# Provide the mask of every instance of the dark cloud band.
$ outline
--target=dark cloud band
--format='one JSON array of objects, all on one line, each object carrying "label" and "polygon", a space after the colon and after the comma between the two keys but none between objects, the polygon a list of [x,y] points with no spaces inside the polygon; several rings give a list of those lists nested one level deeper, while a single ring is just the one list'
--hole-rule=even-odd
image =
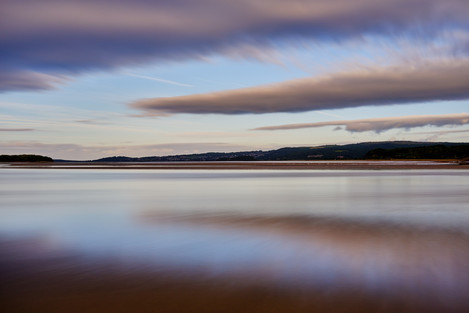
[{"label": "dark cloud band", "polygon": [[[246,45],[265,47],[278,40],[312,39],[322,41],[356,38],[366,34],[396,35],[411,34],[420,38],[431,37],[442,29],[469,29],[469,7],[466,0],[362,0],[358,1],[342,0],[273,0],[269,1],[257,0],[152,0],[97,0],[93,1],[71,0],[1,0],[0,5],[0,66],[12,71],[34,71],[44,73],[72,74],[85,71],[132,65],[157,60],[179,60],[235,50]],[[49,88],[49,84],[9,84],[2,80],[0,90]]]},{"label": "dark cloud band", "polygon": [[300,79],[266,86],[203,94],[165,98],[156,98],[140,100],[131,105],[135,108],[144,110],[154,114],[182,113],[205,114],[209,113],[224,114],[231,114],[289,112],[300,112],[316,110],[349,108],[361,106],[399,104],[443,100],[452,100],[469,99],[469,61],[457,61],[429,64],[417,68],[401,67],[394,67],[353,72],[346,72],[324,77]]}]

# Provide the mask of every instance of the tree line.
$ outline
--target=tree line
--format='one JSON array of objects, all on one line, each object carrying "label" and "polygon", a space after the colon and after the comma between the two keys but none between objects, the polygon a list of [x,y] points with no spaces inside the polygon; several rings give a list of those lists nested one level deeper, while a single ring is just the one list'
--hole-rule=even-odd
[{"label": "tree line", "polygon": [[53,162],[53,159],[49,157],[40,155],[28,154],[24,154],[20,155],[0,155],[0,162]]}]

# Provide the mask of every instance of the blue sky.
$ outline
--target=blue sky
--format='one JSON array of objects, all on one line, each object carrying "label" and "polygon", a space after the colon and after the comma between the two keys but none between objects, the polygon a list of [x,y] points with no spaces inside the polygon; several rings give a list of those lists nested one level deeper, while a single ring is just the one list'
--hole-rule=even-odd
[{"label": "blue sky", "polygon": [[309,146],[369,141],[404,140],[469,142],[469,6],[465,0],[410,0],[406,1],[362,0],[227,1],[219,0],[138,1],[1,0],[3,34],[0,38],[0,154],[38,153],[58,158],[83,160],[115,155],[140,156],[202,152],[270,149],[286,146]]}]

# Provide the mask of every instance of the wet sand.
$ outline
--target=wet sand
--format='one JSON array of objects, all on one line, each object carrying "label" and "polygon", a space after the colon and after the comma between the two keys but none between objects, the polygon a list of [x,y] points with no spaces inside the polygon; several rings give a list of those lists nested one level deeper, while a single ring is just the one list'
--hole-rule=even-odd
[{"label": "wet sand", "polygon": [[[104,313],[133,312],[363,312],[469,312],[469,230],[467,226],[416,225],[401,219],[397,222],[369,220],[362,218],[322,218],[298,215],[285,216],[245,214],[234,215],[218,213],[213,215],[162,213],[155,208],[163,195],[155,195],[146,210],[128,210],[130,219],[141,229],[166,229],[166,237],[147,239],[148,247],[140,241],[131,242],[139,247],[139,254],[118,247],[94,254],[80,246],[69,244],[59,236],[50,242],[47,233],[31,233],[29,238],[21,238],[13,231],[0,234],[0,311],[12,313],[37,312],[100,312]],[[98,163],[14,164],[14,168],[127,169],[163,169],[320,170],[469,169],[468,166],[420,161],[413,162],[210,162],[132,164]],[[41,222],[41,215],[34,212],[38,202],[32,202],[13,216],[23,219],[31,216],[33,226]],[[106,233],[90,228],[95,220],[87,219],[82,232],[89,237],[90,245]],[[80,189],[78,194],[66,193],[63,206],[68,209],[90,190]],[[197,238],[188,241],[191,247],[181,245],[171,246],[171,234]],[[112,237],[121,240],[136,233],[128,232],[118,223],[117,230],[124,235]],[[92,202],[83,202],[77,211],[94,209],[88,206],[102,203],[93,198]],[[161,249],[152,254],[146,250],[166,243],[170,250]],[[62,209],[59,204],[51,209],[59,215]],[[115,189],[112,193],[111,209],[114,213]],[[463,189],[448,198],[466,195]],[[465,177],[466,172],[452,172],[454,176]],[[107,216],[100,227],[105,228],[109,221]],[[142,261],[139,257],[149,257],[151,262]],[[44,182],[41,174],[35,182]],[[72,221],[81,216],[71,214]],[[112,182],[105,179],[98,184]]]},{"label": "wet sand", "polygon": [[[41,243],[38,237],[21,242],[0,241],[0,265],[2,284],[1,304],[3,312],[17,313],[30,312],[113,312],[354,312],[468,312],[469,300],[466,295],[469,290],[469,234],[465,230],[422,228],[406,225],[385,224],[341,219],[321,219],[296,216],[284,216],[266,218],[261,216],[213,216],[185,215],[177,216],[145,215],[138,217],[153,228],[169,223],[250,233],[254,237],[259,233],[275,240],[289,239],[292,245],[299,243],[305,248],[323,246],[308,258],[303,255],[292,256],[296,266],[279,263],[274,267],[266,260],[265,268],[237,268],[230,272],[215,276],[211,268],[157,267],[147,266],[137,263],[119,262],[114,258],[91,259],[72,251],[56,253],[41,252]],[[328,265],[311,277],[307,268],[325,256]],[[299,276],[286,277],[280,274],[280,280],[274,279],[277,273],[285,274],[289,268],[298,269]],[[320,282],[320,277],[328,277],[329,283]],[[335,260],[341,261],[334,265]]]},{"label": "wet sand", "polygon": [[306,161],[283,161],[277,162],[273,161],[219,162],[169,162],[129,163],[72,162],[38,163],[16,163],[4,164],[8,167],[23,168],[73,169],[128,169],[161,170],[165,169],[174,170],[180,169],[185,170],[197,169],[202,170],[309,170],[402,170],[425,169],[456,169],[469,170],[469,165],[459,165],[456,160],[394,160],[392,161]]},{"label": "wet sand", "polygon": [[380,298],[351,291],[331,293],[319,290],[301,291],[283,290],[267,286],[249,285],[237,286],[228,281],[208,282],[186,279],[170,279],[166,277],[149,276],[145,273],[129,275],[110,274],[88,275],[78,272],[69,272],[55,275],[32,274],[22,278],[20,283],[8,283],[2,296],[2,312],[17,313],[33,312],[56,313],[71,313],[94,312],[98,313],[131,312],[172,312],[177,313],[194,312],[284,312],[288,313],[303,312],[441,312],[451,312],[450,310],[432,307],[423,303],[411,302],[398,298]]}]

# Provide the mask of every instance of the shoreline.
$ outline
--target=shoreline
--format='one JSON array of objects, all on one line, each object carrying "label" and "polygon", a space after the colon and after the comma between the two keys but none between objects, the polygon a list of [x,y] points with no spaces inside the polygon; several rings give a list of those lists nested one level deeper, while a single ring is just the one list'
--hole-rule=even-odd
[{"label": "shoreline", "polygon": [[65,162],[43,163],[30,163],[26,162],[12,163],[3,163],[1,167],[8,168],[49,169],[133,169],[156,170],[260,170],[407,170],[446,169],[469,170],[469,166],[460,165],[456,160],[391,160],[375,161],[361,160],[341,161],[331,160],[329,161],[230,161],[166,162],[131,163],[111,162]]}]

